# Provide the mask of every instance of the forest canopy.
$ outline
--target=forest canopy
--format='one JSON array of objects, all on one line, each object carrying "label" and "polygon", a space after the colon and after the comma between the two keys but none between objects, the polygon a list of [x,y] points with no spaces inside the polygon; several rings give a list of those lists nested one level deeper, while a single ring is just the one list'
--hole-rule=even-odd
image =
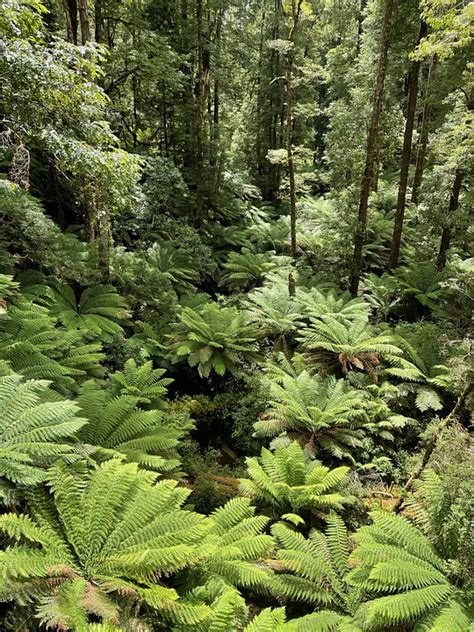
[{"label": "forest canopy", "polygon": [[473,2],[459,0],[2,0],[0,7],[0,602],[0,628],[6,632],[401,632],[472,632],[474,628],[474,478],[472,318],[474,284],[473,195],[474,151]]}]

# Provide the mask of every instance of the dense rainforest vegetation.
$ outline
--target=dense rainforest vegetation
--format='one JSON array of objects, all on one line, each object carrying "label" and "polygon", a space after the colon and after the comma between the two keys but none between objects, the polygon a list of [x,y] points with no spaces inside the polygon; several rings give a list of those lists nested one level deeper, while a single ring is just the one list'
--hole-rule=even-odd
[{"label": "dense rainforest vegetation", "polygon": [[472,321],[474,270],[472,215],[474,150],[473,3],[461,0],[1,0],[0,17],[0,629],[6,631],[173,632],[466,632],[474,630],[474,479]]}]

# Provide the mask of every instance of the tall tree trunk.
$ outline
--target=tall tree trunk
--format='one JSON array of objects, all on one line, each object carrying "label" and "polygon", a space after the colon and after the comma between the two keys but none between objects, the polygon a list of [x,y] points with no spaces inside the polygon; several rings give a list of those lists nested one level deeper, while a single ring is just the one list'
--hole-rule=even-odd
[{"label": "tall tree trunk", "polygon": [[259,45],[259,51],[256,82],[256,92],[257,96],[256,103],[256,114],[257,122],[255,148],[255,154],[257,171],[256,171],[258,180],[257,180],[263,191],[262,178],[264,171],[264,158],[262,150],[262,118],[263,102],[262,79],[263,51],[265,32],[265,21],[266,17],[265,8],[262,7]]},{"label": "tall tree trunk", "polygon": [[450,223],[451,217],[458,207],[459,203],[459,197],[464,174],[459,168],[456,173],[453,185],[451,191],[449,204],[445,219],[445,224],[443,228],[441,238],[436,267],[438,272],[442,271],[446,265],[447,255],[447,251],[449,250],[451,239],[451,227]]},{"label": "tall tree trunk", "polygon": [[364,16],[365,8],[368,0],[360,0],[358,16],[357,21],[357,34],[356,55],[357,59],[359,57],[361,48],[363,31],[363,25],[365,14]]},{"label": "tall tree trunk", "polygon": [[361,186],[356,229],[355,234],[350,286],[350,291],[353,296],[357,295],[362,266],[362,256],[364,243],[366,238],[369,195],[373,178],[380,121],[383,106],[384,88],[387,65],[394,0],[385,0],[385,9],[381,36],[379,57],[373,99],[372,115],[368,135],[365,166]]},{"label": "tall tree trunk", "polygon": [[166,84],[164,80],[162,82],[162,128],[163,126],[162,141],[163,139],[162,145],[164,153],[167,157],[169,154],[169,149],[168,126],[168,112],[166,90]]},{"label": "tall tree trunk", "polygon": [[[290,229],[291,251],[292,260],[293,267],[296,265],[297,253],[296,224],[296,196],[295,175],[293,155],[293,102],[294,94],[293,81],[294,59],[294,41],[299,20],[301,7],[303,0],[292,0],[292,23],[288,37],[289,45],[287,56],[286,81],[286,120],[287,132],[286,136],[287,152],[287,162],[289,181],[290,211]],[[290,295],[295,295],[295,275],[293,269],[289,272],[289,291]]]},{"label": "tall tree trunk", "polygon": [[88,0],[78,0],[79,12],[79,16],[81,28],[81,41],[82,45],[84,45],[91,40],[91,36],[90,19],[89,13]]},{"label": "tall tree trunk", "polygon": [[104,39],[103,37],[104,27],[102,0],[95,0],[95,40],[98,44],[103,43]]},{"label": "tall tree trunk", "polygon": [[58,225],[63,231],[65,228],[65,221],[64,204],[64,200],[60,185],[58,171],[56,164],[54,159],[50,158],[49,162],[51,177],[53,185],[54,197],[56,208],[56,216]]},{"label": "tall tree trunk", "polygon": [[378,192],[378,185],[380,166],[380,142],[377,142],[374,152],[374,162],[373,173],[370,185],[370,190],[374,192]]},{"label": "tall tree trunk", "polygon": [[66,21],[67,31],[67,37],[68,41],[76,45],[78,41],[78,25],[77,8],[77,4],[76,0],[63,0],[63,7]]},{"label": "tall tree trunk", "polygon": [[435,74],[437,63],[437,56],[432,56],[430,64],[426,83],[424,105],[422,115],[422,122],[416,160],[415,172],[413,181],[411,201],[414,205],[418,203],[419,191],[422,181],[425,162],[428,144],[432,104],[432,98],[430,91]]},{"label": "tall tree trunk", "polygon": [[[397,266],[399,257],[406,202],[406,195],[407,189],[412,146],[413,133],[415,118],[418,93],[419,72],[421,63],[417,58],[412,63],[409,73],[409,86],[407,112],[403,143],[397,205],[394,221],[394,227],[391,246],[388,268],[391,269]],[[417,46],[427,34],[427,25],[423,20],[420,25]]]},{"label": "tall tree trunk", "polygon": [[196,105],[196,171],[195,175],[196,191],[196,197],[195,220],[198,226],[202,223],[204,207],[204,162],[203,139],[204,116],[205,104],[204,49],[203,34],[203,0],[196,0],[197,45],[197,79],[195,87]]},{"label": "tall tree trunk", "polygon": [[96,212],[95,197],[92,183],[86,181],[85,177],[81,177],[82,205],[83,209],[84,227],[85,240],[88,242],[94,241],[96,237]]},{"label": "tall tree trunk", "polygon": [[[222,9],[217,12],[216,20],[215,35],[213,48],[214,52],[212,64],[214,77],[213,80],[212,103],[212,116],[210,122],[210,148],[209,163],[212,168],[213,184],[213,189],[214,197],[219,189],[221,169],[220,159],[220,97],[219,74],[221,66],[221,38],[224,13]],[[209,89],[211,93],[211,83],[208,77]]]}]

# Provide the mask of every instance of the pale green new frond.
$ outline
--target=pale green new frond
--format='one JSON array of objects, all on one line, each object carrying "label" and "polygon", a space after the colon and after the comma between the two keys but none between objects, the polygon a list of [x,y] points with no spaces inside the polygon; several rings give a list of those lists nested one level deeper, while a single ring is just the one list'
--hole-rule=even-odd
[{"label": "pale green new frond", "polygon": [[263,533],[269,521],[265,516],[255,516],[255,509],[247,498],[234,498],[213,512],[208,519],[209,532],[203,542],[208,551],[206,556],[199,568],[204,575],[219,576],[230,585],[238,587],[246,587],[265,592],[269,580],[270,572],[265,562],[269,555],[274,543],[273,538]]},{"label": "pale green new frond", "polygon": [[471,631],[473,627],[473,618],[470,616],[468,611],[457,601],[451,601],[445,606],[441,610],[430,624],[430,632],[445,632],[447,629],[450,632],[464,632],[467,630]]},{"label": "pale green new frond", "polygon": [[[332,513],[327,518],[328,525],[325,534],[313,529],[308,538],[282,523],[275,524],[271,529],[277,544],[276,561],[271,563],[277,574],[272,584],[272,592],[280,598],[284,597],[291,601],[309,602],[319,606],[335,608],[335,613],[328,613],[329,620],[350,624],[351,618],[361,598],[361,590],[348,584],[346,580],[349,569],[349,537],[343,522],[336,514]],[[342,618],[336,616],[336,612],[342,613]]]},{"label": "pale green new frond", "polygon": [[[336,632],[342,629],[341,624],[348,622],[351,618],[330,610],[320,610],[317,612],[293,621],[289,621],[283,630],[290,632]],[[350,632],[356,632],[355,628]],[[348,632],[350,630],[343,628]]]},{"label": "pale green new frond", "polygon": [[340,577],[344,577],[348,571],[349,547],[347,530],[342,519],[336,513],[332,513],[327,517],[326,540],[327,546],[331,555],[331,559],[336,571]]}]

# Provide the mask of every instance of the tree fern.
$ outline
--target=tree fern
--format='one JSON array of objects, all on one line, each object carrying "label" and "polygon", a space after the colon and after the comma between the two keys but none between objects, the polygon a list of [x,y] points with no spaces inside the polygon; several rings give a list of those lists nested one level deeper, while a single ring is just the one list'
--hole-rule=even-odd
[{"label": "tree fern", "polygon": [[395,278],[391,274],[385,273],[380,277],[374,273],[369,273],[363,277],[364,293],[365,299],[375,308],[377,316],[382,319],[386,320],[391,311],[400,303],[401,299],[398,290],[398,285]]},{"label": "tree fern", "polygon": [[78,301],[71,287],[56,282],[52,286],[55,301],[50,308],[50,313],[59,319],[68,329],[83,329],[98,335],[104,340],[122,331],[121,322],[127,319],[129,315],[125,300],[119,295],[114,287],[110,285],[97,285],[84,289]]},{"label": "tree fern", "polygon": [[329,289],[325,292],[317,288],[298,288],[296,294],[296,303],[301,313],[308,318],[317,319],[328,315],[333,317],[339,321],[349,323],[354,320],[362,318],[367,318],[370,312],[370,304],[359,298],[352,299],[349,293],[338,293],[335,288]]},{"label": "tree fern", "polygon": [[407,325],[398,327],[396,331],[397,335],[397,343],[404,352],[404,358],[400,358],[394,366],[385,368],[384,373],[403,380],[399,387],[403,394],[413,393],[415,397],[415,404],[422,413],[430,409],[435,411],[443,409],[443,394],[451,385],[450,368],[441,364],[442,358],[439,347],[439,339],[440,331],[438,327],[430,323],[417,323],[415,327]]},{"label": "tree fern", "polygon": [[92,613],[107,623],[120,622],[122,609],[133,603],[138,609],[141,604],[158,611],[161,618],[170,622],[194,623],[204,618],[210,613],[206,606],[187,604],[179,599],[177,592],[164,583],[167,576],[195,563],[206,554],[205,548],[199,545],[208,529],[206,518],[180,508],[189,493],[171,481],[155,482],[156,476],[152,473],[138,470],[136,465],[110,460],[89,473],[83,469],[72,471],[60,464],[54,466],[50,473],[49,482],[54,502],[53,508],[45,494],[38,492],[29,496],[31,516],[7,514],[0,517],[0,529],[13,543],[0,553],[0,596],[2,600],[32,600],[43,614],[47,600],[49,616],[54,612],[55,624],[71,628],[70,616],[74,613],[75,625],[82,625],[85,613]]},{"label": "tree fern", "polygon": [[232,289],[250,289],[256,286],[264,277],[266,273],[272,270],[275,266],[268,253],[263,254],[255,253],[247,248],[242,248],[241,253],[230,253],[228,259],[223,265],[224,272],[221,278],[220,285],[225,285]]},{"label": "tree fern", "polygon": [[70,458],[75,451],[72,445],[68,445],[65,440],[74,436],[85,424],[86,420],[80,417],[78,406],[69,401],[59,401],[48,392],[48,382],[32,380],[25,381],[20,375],[13,374],[0,378],[0,408],[2,412],[0,424],[0,475],[14,483],[22,485],[33,485],[46,479],[48,467],[57,457]]},{"label": "tree fern", "polygon": [[367,592],[370,597],[368,601],[361,605],[356,618],[363,623],[365,629],[379,629],[381,625],[387,626],[404,625],[417,623],[422,628],[425,621],[429,621],[428,630],[435,629],[445,608],[458,612],[460,618],[469,619],[461,589],[452,584],[446,574],[444,560],[439,557],[426,537],[404,517],[379,511],[371,513],[373,524],[362,528],[354,535],[358,544],[351,556],[355,568],[351,571],[348,580],[351,584]]},{"label": "tree fern", "polygon": [[[442,476],[432,469],[425,470],[420,480],[414,483],[414,493],[404,500],[405,512],[428,539],[433,543],[444,559],[453,560],[453,569],[456,573],[457,581],[468,581],[474,561],[474,501],[471,492],[474,482],[474,463],[460,459],[459,465],[452,465]],[[472,454],[468,449],[467,456]]]},{"label": "tree fern", "polygon": [[345,375],[351,370],[356,369],[367,372],[376,380],[377,374],[377,367],[382,359],[389,363],[394,362],[403,352],[395,343],[393,336],[389,334],[377,334],[368,324],[366,318],[358,318],[349,323],[340,321],[330,314],[317,319],[312,318],[308,327],[304,329],[299,339],[308,361],[326,364],[330,367],[339,367]]},{"label": "tree fern", "polygon": [[87,376],[100,377],[105,373],[101,363],[104,356],[99,342],[91,342],[89,333],[78,330],[68,331],[58,325],[56,320],[49,313],[47,307],[36,304],[21,296],[9,305],[7,313],[0,321],[0,358],[8,361],[13,370],[29,378],[51,380],[58,388],[66,391],[75,389],[75,381]]},{"label": "tree fern", "polygon": [[169,473],[178,468],[180,464],[176,448],[184,431],[167,424],[167,415],[158,409],[144,410],[140,408],[143,398],[138,396],[126,395],[114,396],[98,386],[95,382],[90,381],[83,384],[77,400],[81,413],[90,423],[81,431],[80,437],[83,442],[98,447],[98,453],[107,456],[121,452],[129,461],[134,461],[142,467],[164,473]]},{"label": "tree fern", "polygon": [[163,377],[166,371],[162,369],[154,369],[151,360],[138,367],[134,359],[130,359],[125,362],[123,371],[117,371],[110,376],[112,385],[112,392],[117,395],[129,395],[134,397],[138,397],[143,404],[150,405],[157,407],[161,405],[163,396],[167,393],[167,388],[173,381],[172,379]]},{"label": "tree fern", "polygon": [[323,514],[331,509],[340,510],[346,504],[354,501],[353,497],[341,490],[342,484],[350,468],[344,467],[331,469],[314,460],[308,460],[303,450],[296,441],[285,447],[277,448],[273,453],[263,447],[260,458],[246,458],[249,478],[240,480],[240,492],[249,497],[278,517],[286,513],[308,510]]},{"label": "tree fern", "polygon": [[221,307],[215,303],[207,303],[201,309],[184,308],[181,313],[176,335],[172,339],[172,346],[175,356],[175,361],[186,358],[191,366],[197,366],[199,374],[207,378],[212,370],[219,375],[224,375],[226,371],[235,373],[242,359],[249,359],[255,357],[257,330],[256,326],[249,323],[247,314],[232,307]]},{"label": "tree fern", "polygon": [[287,285],[277,284],[270,287],[259,288],[248,294],[246,306],[248,308],[251,320],[259,324],[261,336],[274,338],[284,347],[289,340],[303,325],[300,312],[293,298],[289,294]]},{"label": "tree fern", "polygon": [[202,564],[198,565],[198,575],[199,581],[210,576],[219,577],[230,586],[251,589],[255,591],[266,592],[271,572],[265,562],[273,546],[273,538],[263,532],[269,521],[267,517],[255,515],[255,508],[250,505],[250,500],[243,498],[234,498],[213,512],[208,519],[210,528],[204,540],[204,545],[209,552]]},{"label": "tree fern", "polygon": [[248,619],[248,607],[243,597],[237,589],[231,586],[219,577],[210,577],[205,583],[186,594],[186,599],[193,603],[204,603],[210,607],[209,615],[203,620],[191,626],[180,625],[173,627],[173,632],[224,632],[241,629]]},{"label": "tree fern", "polygon": [[307,371],[289,373],[275,364],[270,371],[270,394],[269,407],[261,419],[255,423],[255,429],[258,435],[269,436],[277,436],[284,432],[297,432],[310,445],[318,444],[339,458],[350,455],[352,450],[359,445],[365,433],[364,429],[369,420],[367,412],[367,394],[351,387],[345,380],[328,377],[311,376]]},{"label": "tree fern", "polygon": [[0,305],[1,310],[0,313],[1,315],[6,310],[6,306],[5,299],[11,298],[19,288],[19,283],[15,282],[12,275],[2,274],[0,272],[0,301],[2,302]]},{"label": "tree fern", "polygon": [[432,262],[418,262],[414,265],[406,266],[397,270],[396,277],[402,289],[403,295],[409,298],[413,298],[423,306],[431,310],[436,309],[439,300],[446,292],[441,283],[445,278],[445,274],[437,272]]},{"label": "tree fern", "polygon": [[146,250],[146,260],[148,265],[157,270],[169,281],[176,291],[181,293],[190,289],[193,283],[199,281],[199,274],[195,268],[191,259],[185,254],[176,249],[171,242],[167,241],[166,242],[156,243]]},{"label": "tree fern", "polygon": [[272,531],[277,543],[277,551],[276,560],[273,564],[277,574],[272,584],[272,591],[287,601],[309,603],[315,606],[325,608],[329,606],[332,610],[316,615],[315,621],[331,623],[336,630],[338,624],[350,621],[361,597],[361,591],[347,584],[347,576],[350,569],[349,560],[349,540],[347,531],[342,520],[335,513],[328,515],[326,534],[313,529],[307,539],[282,522],[273,526]]}]

